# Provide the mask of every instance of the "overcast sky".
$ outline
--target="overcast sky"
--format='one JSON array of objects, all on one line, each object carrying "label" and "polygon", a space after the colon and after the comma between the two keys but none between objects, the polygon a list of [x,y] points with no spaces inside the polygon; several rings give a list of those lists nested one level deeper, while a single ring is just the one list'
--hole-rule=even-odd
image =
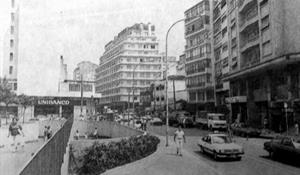
[{"label": "overcast sky", "polygon": [[[146,23],[150,22],[156,26],[156,34],[160,42],[160,51],[164,53],[165,35],[168,28],[173,22],[184,17],[184,11],[201,0],[22,0],[20,7],[20,16],[19,71],[18,77],[20,90],[28,94],[47,95],[57,92],[59,67],[59,55],[64,55],[65,61],[68,65],[69,78],[71,78],[72,73],[77,63],[83,60],[88,60],[99,64],[99,59],[104,51],[104,45],[108,42],[124,28],[140,22]],[[184,24],[180,23],[171,31],[169,42],[170,55],[178,56],[183,53],[184,45]],[[0,44],[3,44],[3,37],[9,26],[9,0],[1,0],[0,5]],[[3,57],[2,50],[0,46],[0,58]]]}]

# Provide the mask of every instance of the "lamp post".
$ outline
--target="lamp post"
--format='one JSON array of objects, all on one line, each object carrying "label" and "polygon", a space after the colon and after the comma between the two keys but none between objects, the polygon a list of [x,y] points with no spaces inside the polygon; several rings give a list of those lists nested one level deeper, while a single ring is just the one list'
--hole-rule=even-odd
[{"label": "lamp post", "polygon": [[178,23],[185,20],[186,19],[181,19],[177,21],[170,26],[167,32],[166,36],[165,57],[166,73],[166,147],[169,146],[168,141],[169,124],[169,116],[168,112],[169,114],[168,103],[168,36],[171,29]]}]

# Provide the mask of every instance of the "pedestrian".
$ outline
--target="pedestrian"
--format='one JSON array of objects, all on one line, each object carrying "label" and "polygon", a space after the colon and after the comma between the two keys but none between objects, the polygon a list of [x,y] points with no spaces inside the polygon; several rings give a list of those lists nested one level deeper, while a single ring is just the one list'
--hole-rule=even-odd
[{"label": "pedestrian", "polygon": [[264,129],[267,129],[268,125],[268,121],[266,117],[264,119],[264,123],[263,121],[264,125]]},{"label": "pedestrian", "polygon": [[10,137],[10,135],[11,135],[13,139],[13,143],[12,146],[15,147],[14,151],[17,151],[18,147],[18,144],[21,144],[22,148],[24,147],[24,142],[22,145],[19,141],[18,143],[18,135],[22,134],[24,138],[24,136],[25,136],[22,130],[21,124],[20,126],[17,122],[17,120],[18,119],[14,118],[13,117],[12,122],[9,127],[8,137]]},{"label": "pedestrian", "polygon": [[48,131],[48,127],[46,125],[44,128],[44,141],[48,140],[47,139]]},{"label": "pedestrian", "polygon": [[52,131],[50,127],[51,126],[48,126],[47,139],[49,140],[52,136]]},{"label": "pedestrian", "polygon": [[93,133],[93,138],[96,139],[98,138],[98,130],[96,126],[95,129]]},{"label": "pedestrian", "polygon": [[174,141],[176,144],[177,151],[177,155],[178,155],[182,156],[182,152],[183,142],[185,143],[186,141],[184,132],[181,127],[180,125],[176,131],[175,130],[174,137]]},{"label": "pedestrian", "polygon": [[75,135],[75,140],[79,140],[80,134],[79,136],[79,131],[77,129]]},{"label": "pedestrian", "polygon": [[298,136],[299,134],[299,126],[297,121],[295,124],[295,135]]}]

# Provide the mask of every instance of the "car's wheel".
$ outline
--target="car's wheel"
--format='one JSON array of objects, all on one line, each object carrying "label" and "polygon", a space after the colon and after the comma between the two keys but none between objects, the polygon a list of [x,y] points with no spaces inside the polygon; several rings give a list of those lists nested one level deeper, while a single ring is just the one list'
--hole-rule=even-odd
[{"label": "car's wheel", "polygon": [[219,160],[218,156],[216,151],[214,151],[213,156],[214,160],[217,160],[215,161]]},{"label": "car's wheel", "polygon": [[205,153],[203,146],[200,146],[200,149],[202,153]]}]

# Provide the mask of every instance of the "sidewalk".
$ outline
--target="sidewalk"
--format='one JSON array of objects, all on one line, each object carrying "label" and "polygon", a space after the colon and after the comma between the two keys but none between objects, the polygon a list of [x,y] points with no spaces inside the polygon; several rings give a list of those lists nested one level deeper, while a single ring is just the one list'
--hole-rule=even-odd
[{"label": "sidewalk", "polygon": [[[25,124],[20,123],[22,127],[22,129],[26,137],[18,136],[21,140],[22,141],[26,143],[34,142],[38,140],[39,128],[39,123],[37,122],[32,122],[28,123],[23,123]],[[0,129],[0,149],[3,149],[1,148],[6,147],[12,143],[12,139],[11,135],[8,139],[8,131],[9,125],[2,125]]]},{"label": "sidewalk", "polygon": [[200,175],[198,174],[212,175],[221,174],[212,167],[194,155],[190,153],[183,149],[183,156],[181,157],[176,155],[176,148],[174,142],[170,141],[169,147],[165,147],[165,137],[159,137],[161,141],[156,152],[147,157],[132,163],[119,167],[109,170],[102,174],[107,175]]},{"label": "sidewalk", "polygon": [[0,149],[0,170],[1,170],[0,174],[11,175],[17,175],[19,172],[25,165],[30,159],[35,152],[38,151],[45,142],[44,142],[41,140],[38,141],[25,144],[23,151],[22,149],[21,149],[16,152],[12,152],[10,147],[7,147]]}]

